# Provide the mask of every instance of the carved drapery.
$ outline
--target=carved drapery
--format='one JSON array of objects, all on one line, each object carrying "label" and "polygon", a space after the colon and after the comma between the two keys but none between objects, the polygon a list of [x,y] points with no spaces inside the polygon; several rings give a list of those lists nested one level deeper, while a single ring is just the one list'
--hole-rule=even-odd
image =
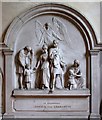
[{"label": "carved drapery", "polygon": [[[7,32],[5,37],[4,42],[8,47],[6,47],[10,49],[6,50],[3,51],[5,56],[5,79],[5,83],[6,91],[5,95],[6,99],[6,105],[5,103],[6,110],[4,111],[8,114],[12,115],[12,97],[11,99],[12,89],[13,91],[15,87],[14,82],[15,76],[14,72],[10,72],[13,71],[15,71],[14,61],[14,57],[17,52],[17,51],[14,50],[19,50],[23,47],[21,45],[21,48],[17,48],[17,44],[21,44],[19,43],[17,43],[18,37],[20,35],[18,35],[22,30],[25,24],[29,23],[32,19],[36,19],[39,16],[48,16],[46,15],[53,16],[60,16],[60,20],[62,18],[64,18],[72,23],[71,24],[75,25],[77,29],[81,35],[83,39],[85,45],[86,55],[86,71],[87,87],[90,89],[91,97],[89,104],[91,105],[91,108],[89,108],[89,112],[90,118],[99,118],[99,108],[100,100],[98,96],[97,98],[97,95],[100,96],[99,93],[100,80],[99,75],[99,59],[97,59],[99,50],[102,48],[102,46],[96,43],[97,40],[94,31],[91,26],[89,22],[86,19],[86,18],[79,13],[73,9],[69,7],[59,4],[54,4],[50,3],[52,4],[45,4],[39,5],[22,14],[16,18],[10,26]],[[9,66],[10,64],[11,66],[11,67]],[[26,45],[28,42],[25,44]],[[12,52],[13,49],[13,54]],[[96,68],[97,65],[97,70]]]}]

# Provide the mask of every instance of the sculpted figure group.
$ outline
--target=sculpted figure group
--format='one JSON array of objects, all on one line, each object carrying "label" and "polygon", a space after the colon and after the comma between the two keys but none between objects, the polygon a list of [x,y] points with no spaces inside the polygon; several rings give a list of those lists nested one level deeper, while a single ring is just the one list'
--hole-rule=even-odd
[{"label": "sculpted figure group", "polygon": [[18,66],[19,65],[17,70],[18,76],[19,89],[28,89],[28,86],[27,86],[29,83],[31,87],[31,85],[30,81],[31,82],[30,76],[32,72],[32,66],[33,52],[31,48],[32,47],[27,46],[26,47],[20,50],[18,56],[18,64],[19,62]]},{"label": "sculpted figure group", "polygon": [[[19,89],[27,89],[31,88],[32,83],[30,82],[32,81],[31,74],[33,74],[39,68],[40,68],[41,76],[41,81],[42,79],[41,85],[41,89],[49,89],[49,92],[53,92],[55,87],[59,89],[64,89],[64,76],[66,64],[63,61],[62,57],[60,53],[60,50],[58,46],[58,43],[55,39],[53,42],[53,48],[52,46],[49,50],[48,47],[45,43],[42,47],[42,53],[39,58],[35,67],[31,67],[33,66],[32,64],[34,53],[32,49],[28,46],[19,51],[18,58],[19,64],[19,68],[17,72],[18,73],[18,77]],[[82,76],[82,74],[79,67],[80,64],[78,60],[74,60],[74,62],[72,66],[68,71],[69,77],[67,78],[68,80],[67,88],[70,90],[74,89],[78,89],[85,88],[85,81]]]}]

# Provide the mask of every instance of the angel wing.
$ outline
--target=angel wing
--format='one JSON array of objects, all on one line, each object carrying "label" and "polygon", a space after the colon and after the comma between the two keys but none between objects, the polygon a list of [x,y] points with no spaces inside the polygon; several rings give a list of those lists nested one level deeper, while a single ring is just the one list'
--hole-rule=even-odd
[{"label": "angel wing", "polygon": [[35,35],[38,41],[39,41],[38,45],[40,45],[42,41],[43,37],[44,31],[42,24],[37,20],[35,22]]},{"label": "angel wing", "polygon": [[38,45],[40,45],[42,43],[46,43],[46,45],[49,40],[51,41],[53,36],[54,38],[56,37],[52,35],[54,32],[50,24],[51,23],[45,23],[43,26],[38,20],[36,21],[35,22],[35,29],[36,27],[35,32],[36,37],[39,42]]},{"label": "angel wing", "polygon": [[64,40],[65,38],[65,34],[67,34],[67,30],[65,26],[61,21],[54,17],[53,16],[52,21],[54,27],[54,31],[56,31],[56,35],[59,36],[60,40]]}]

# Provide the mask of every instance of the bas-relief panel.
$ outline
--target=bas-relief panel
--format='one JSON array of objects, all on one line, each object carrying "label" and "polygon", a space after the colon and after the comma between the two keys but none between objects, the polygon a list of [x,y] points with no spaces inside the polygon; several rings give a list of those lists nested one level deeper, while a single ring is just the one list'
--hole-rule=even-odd
[{"label": "bas-relief panel", "polygon": [[[45,43],[48,47],[48,51],[49,51],[53,44],[53,40],[57,40],[60,53],[61,57],[62,57],[66,67],[66,74],[68,70],[68,68],[72,65],[73,65],[75,59],[78,59],[80,62],[80,67],[82,74],[83,72],[83,77],[85,80],[85,82],[87,78],[86,71],[86,55],[85,57],[86,52],[85,43],[82,36],[78,30],[71,22],[64,18],[58,17],[60,16],[48,15],[44,15],[34,18],[26,23],[21,29],[16,39],[14,55],[15,57],[14,59],[16,59],[17,55],[21,49],[22,49],[26,46],[30,46],[33,52],[32,69],[35,68],[37,62],[38,62],[42,52],[42,48]],[[15,86],[14,88],[18,88],[18,76],[19,75],[15,74],[17,72],[16,70],[16,66],[15,64],[14,70]],[[35,88],[36,73],[37,75],[36,71],[33,71],[32,77],[33,81],[33,88]],[[15,61],[17,60],[13,60]],[[68,79],[67,77],[66,79]]]},{"label": "bas-relief panel", "polygon": [[[62,7],[56,4],[55,6],[49,4],[48,6],[43,5],[39,6],[45,10],[51,10],[47,15],[46,11],[42,11],[46,14],[41,13],[34,11],[30,11],[23,16],[18,17],[13,23],[14,28],[11,23],[11,28],[8,32],[5,40],[14,51],[8,49],[3,51],[5,56],[5,75],[6,87],[5,94],[6,92],[5,102],[6,100],[5,107],[6,115],[5,113],[4,117],[16,117],[22,118],[29,117],[36,118],[40,117],[41,118],[47,117],[49,118],[55,115],[57,118],[61,116],[68,118],[68,117],[72,118],[77,116],[79,118],[86,118],[90,117],[91,118],[95,118],[99,117],[99,98],[97,97],[99,93],[98,86],[99,88],[99,78],[97,74],[96,75],[93,73],[98,73],[98,58],[97,58],[99,50],[98,47],[94,46],[94,41],[96,38],[93,30],[88,21],[80,14],[76,11],[70,9],[63,10],[66,7],[62,6]],[[58,13],[55,14],[57,6],[59,6]],[[62,9],[62,14],[60,12],[60,16],[57,16]],[[25,104],[29,102],[29,106]],[[48,114],[46,116],[46,110]],[[18,26],[21,25],[21,27]],[[89,83],[89,85],[86,84]],[[91,86],[91,88],[88,87]]]}]

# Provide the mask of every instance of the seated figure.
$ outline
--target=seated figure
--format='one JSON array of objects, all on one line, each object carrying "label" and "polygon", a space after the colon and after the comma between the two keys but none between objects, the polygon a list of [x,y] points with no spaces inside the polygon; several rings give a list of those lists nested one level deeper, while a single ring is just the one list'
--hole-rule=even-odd
[{"label": "seated figure", "polygon": [[[74,60],[74,63],[73,66],[69,69],[69,73],[70,75],[69,75],[69,84],[68,85],[70,84],[70,85],[72,85],[74,89],[75,88],[75,89],[77,88],[77,89],[85,89],[86,87],[84,78],[82,77],[82,72],[80,71],[79,65],[80,65],[79,60]],[[71,82],[70,81],[71,81]],[[74,82],[74,83],[73,82]],[[73,83],[73,84],[72,83]],[[75,86],[74,86],[75,85]]]}]

